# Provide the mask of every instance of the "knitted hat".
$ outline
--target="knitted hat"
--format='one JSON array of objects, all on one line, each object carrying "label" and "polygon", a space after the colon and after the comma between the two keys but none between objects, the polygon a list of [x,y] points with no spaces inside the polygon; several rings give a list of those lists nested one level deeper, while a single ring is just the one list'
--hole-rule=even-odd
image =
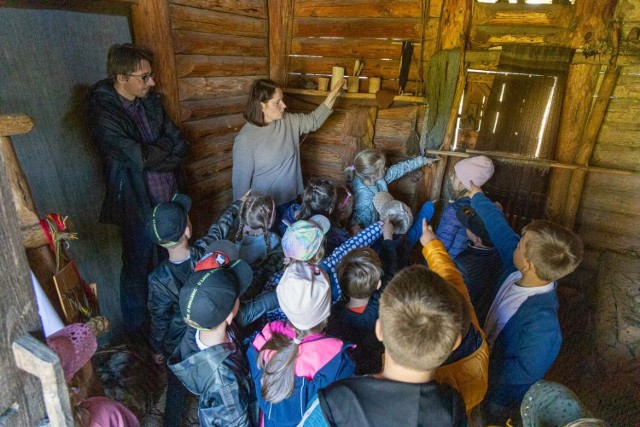
[{"label": "knitted hat", "polygon": [[384,204],[390,201],[394,200],[393,196],[388,192],[381,191],[374,194],[373,203],[375,209],[379,214]]},{"label": "knitted hat", "polygon": [[563,426],[574,424],[574,422],[580,419],[583,421],[591,421],[593,426],[605,426],[606,424],[600,420],[590,419],[591,415],[576,395],[568,388],[560,384],[549,381],[541,380],[532,385],[525,395],[520,408],[523,427],[540,427]]},{"label": "knitted hat", "polygon": [[494,172],[494,166],[492,160],[485,156],[477,156],[464,159],[455,164],[454,169],[458,177],[458,178],[467,190],[471,190],[470,185],[471,180],[475,185],[480,187],[486,183],[492,176]]},{"label": "knitted hat", "polygon": [[[394,234],[405,234],[411,226],[413,222],[413,216],[411,211],[407,205],[400,201],[392,198],[389,201],[388,197],[383,195],[378,199],[378,203],[376,206],[376,200],[374,196],[374,205],[379,214],[380,221],[385,221],[388,217],[394,226]],[[386,201],[380,206],[379,207],[381,201]],[[377,194],[384,194],[381,192]]]},{"label": "knitted hat", "polygon": [[191,205],[191,200],[187,195],[176,193],[169,202],[163,202],[154,207],[149,225],[151,235],[154,241],[164,247],[168,247],[175,246],[183,235],[187,226],[188,215]]},{"label": "knitted hat", "polygon": [[58,354],[63,370],[66,382],[70,382],[74,376],[93,356],[97,348],[97,341],[95,336],[89,327],[81,323],[75,323],[65,327],[47,338],[47,345]]},{"label": "knitted hat", "polygon": [[179,303],[181,312],[186,322],[191,326],[204,329],[211,329],[221,324],[233,310],[236,301],[249,287],[253,278],[253,273],[249,264],[242,260],[237,259],[238,255],[236,245],[232,242],[224,240],[212,242],[209,247],[209,251],[196,265],[194,271],[180,291]]},{"label": "knitted hat", "polygon": [[293,326],[300,330],[308,330],[317,325],[329,317],[331,302],[331,287],[325,272],[320,268],[301,262],[296,262],[286,268],[276,290],[278,301],[281,309]]},{"label": "knitted hat", "polygon": [[456,216],[462,225],[474,234],[481,239],[483,245],[492,247],[493,245],[488,232],[483,221],[473,208],[469,206],[463,206],[456,211]]},{"label": "knitted hat", "polygon": [[324,236],[330,229],[330,223],[328,219],[322,215],[314,215],[308,220],[301,220],[297,221],[290,226],[282,237],[282,247],[285,256],[291,259],[301,261],[306,261],[312,258],[316,253],[322,244]]}]

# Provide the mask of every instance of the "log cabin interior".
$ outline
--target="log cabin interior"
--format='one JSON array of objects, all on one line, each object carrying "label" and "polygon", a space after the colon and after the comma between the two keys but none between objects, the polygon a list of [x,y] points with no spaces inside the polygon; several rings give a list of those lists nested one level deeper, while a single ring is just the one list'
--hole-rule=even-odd
[{"label": "log cabin interior", "polygon": [[[282,85],[288,111],[309,112],[327,95],[318,89],[318,77],[331,77],[333,67],[344,67],[346,76],[353,76],[356,59],[364,64],[358,76],[359,89],[340,95],[333,113],[321,129],[304,137],[301,150],[304,178],[320,176],[344,183],[343,171],[358,150],[371,147],[385,151],[390,164],[424,152],[442,157],[435,165],[412,173],[390,185],[390,192],[416,211],[427,200],[437,199],[440,209],[451,196],[448,177],[458,159],[483,153],[494,161],[497,171],[484,190],[502,204],[509,222],[517,231],[533,219],[549,219],[576,231],[585,243],[585,257],[577,270],[559,283],[560,315],[564,339],[561,353],[546,377],[571,387],[594,413],[614,425],[637,425],[640,416],[640,136],[640,0],[555,0],[551,1],[435,0],[6,0],[0,3],[0,116],[2,239],[6,244],[1,257],[2,368],[0,414],[17,401],[21,408],[10,425],[33,425],[45,412],[40,384],[13,362],[12,345],[24,333],[42,330],[29,277],[30,268],[54,304],[59,304],[52,278],[57,266],[38,219],[53,211],[62,214],[79,237],[67,249],[86,282],[97,283],[101,311],[112,323],[104,342],[114,340],[122,324],[118,300],[119,236],[114,226],[97,223],[105,186],[99,159],[83,123],[87,88],[105,76],[106,53],[112,43],[136,42],[155,52],[156,89],[163,94],[166,110],[192,145],[183,169],[193,206],[190,215],[197,237],[205,232],[213,219],[232,201],[231,180],[233,140],[244,123],[243,112],[252,81],[268,77]],[[393,95],[390,105],[383,105],[369,89],[372,78],[380,78],[382,90]]]}]

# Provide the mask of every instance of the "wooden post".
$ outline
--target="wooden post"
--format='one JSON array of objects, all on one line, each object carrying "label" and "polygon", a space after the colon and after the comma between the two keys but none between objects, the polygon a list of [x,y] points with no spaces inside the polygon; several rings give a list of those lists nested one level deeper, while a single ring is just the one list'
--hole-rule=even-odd
[{"label": "wooden post", "polygon": [[293,7],[290,0],[271,0],[268,2],[269,24],[269,77],[283,87],[287,86],[287,68],[288,46],[290,27],[292,20]]},{"label": "wooden post", "polygon": [[[569,67],[560,122],[559,131],[556,145],[555,160],[565,163],[574,163],[580,141],[593,101],[593,95],[595,91],[601,66],[589,64],[576,64]],[[550,220],[560,222],[564,212],[569,184],[572,175],[572,171],[555,169],[550,172],[549,190],[546,210]]]},{"label": "wooden post", "polygon": [[609,23],[613,16],[618,0],[576,0],[573,8],[574,12],[571,22],[566,33],[566,46],[573,48],[579,48],[588,44],[594,44],[599,41],[605,40],[607,36]]},{"label": "wooden post", "polygon": [[47,244],[46,238],[40,227],[39,220],[32,197],[30,188],[25,175],[21,167],[12,143],[9,136],[27,133],[33,128],[33,122],[29,116],[23,115],[1,115],[0,120],[0,155],[4,160],[6,167],[8,179],[12,195],[11,199],[17,211],[21,230],[24,248],[36,248]]},{"label": "wooden post", "polygon": [[[575,163],[580,164],[587,164],[590,158],[597,139],[598,134],[606,113],[610,98],[613,92],[619,74],[619,70],[615,64],[608,67],[606,72],[596,100],[594,104],[582,139],[583,143],[579,148]],[[566,205],[561,221],[564,226],[570,229],[573,229],[580,201],[586,175],[586,171],[582,170],[577,170],[572,175],[568,190]]]},{"label": "wooden post", "polygon": [[[452,104],[448,106],[440,106],[435,110],[430,106],[431,111],[449,111],[449,118],[443,141],[442,150],[448,150],[455,131],[455,125],[459,103],[466,83],[465,47],[467,43],[466,39],[471,20],[471,13],[473,5],[473,0],[458,1],[454,0],[444,0],[440,25],[438,44],[440,50],[460,49],[460,56],[458,73],[455,94]],[[431,169],[429,173],[424,175],[423,192],[427,185],[431,185],[427,197],[420,197],[419,201],[439,198],[442,189],[449,158],[445,157],[436,165],[435,172]],[[441,76],[443,80],[447,76]]]},{"label": "wooden post", "polygon": [[168,114],[175,123],[181,122],[178,92],[178,84],[173,46],[169,13],[169,2],[162,0],[140,0],[131,6],[133,28],[135,43],[151,50],[154,55],[153,69],[157,77],[157,88],[164,96],[164,105]]},{"label": "wooden post", "polygon": [[[4,357],[0,358],[0,413],[4,413],[6,409],[16,403],[19,410],[7,421],[10,426],[33,426],[46,415],[41,395],[40,387],[35,379],[16,367],[11,354],[11,343],[18,337],[29,331],[41,330],[41,323],[37,313],[34,293],[30,280],[26,258],[20,235],[20,229],[9,178],[9,167],[3,154],[0,158],[0,239],[3,243],[3,249],[0,253],[0,302],[0,337],[0,352]],[[4,140],[1,145],[6,145]]]},{"label": "wooden post", "polygon": [[75,426],[70,401],[69,394],[60,360],[56,353],[44,344],[27,333],[16,338],[12,346],[14,357],[18,367],[35,376],[40,380],[49,422],[52,427],[71,427]]}]

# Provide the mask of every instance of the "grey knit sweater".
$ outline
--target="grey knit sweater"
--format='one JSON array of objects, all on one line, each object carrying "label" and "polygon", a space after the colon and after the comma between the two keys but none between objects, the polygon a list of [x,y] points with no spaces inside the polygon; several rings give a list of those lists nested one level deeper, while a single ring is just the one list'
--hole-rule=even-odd
[{"label": "grey knit sweater", "polygon": [[261,127],[248,123],[244,125],[235,139],[233,150],[233,166],[232,175],[233,197],[235,201],[250,189],[254,191],[268,194],[274,198],[276,206],[295,199],[303,190],[303,185],[300,161],[300,135],[317,130],[333,111],[321,103],[311,114],[291,114],[285,113],[282,119],[274,121],[266,126]]}]

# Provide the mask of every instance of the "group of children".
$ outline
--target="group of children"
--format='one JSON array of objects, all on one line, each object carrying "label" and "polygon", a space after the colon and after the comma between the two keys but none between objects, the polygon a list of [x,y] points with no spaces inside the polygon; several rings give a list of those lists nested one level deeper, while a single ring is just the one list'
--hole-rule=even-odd
[{"label": "group of children", "polygon": [[[493,162],[482,155],[457,162],[452,187],[457,196],[445,209],[436,233],[428,224],[434,212],[433,202],[426,202],[414,219],[409,208],[389,195],[387,184],[413,170],[434,162],[421,156],[386,168],[384,154],[373,149],[358,153],[352,167],[346,169],[350,189],[325,179],[311,179],[303,192],[301,205],[292,205],[278,223],[274,199],[270,195],[248,193],[227,208],[205,236],[191,244],[190,199],[181,194],[155,207],[148,227],[157,244],[166,248],[170,257],[149,275],[149,305],[154,360],[169,367],[165,425],[180,426],[187,391],[199,396],[199,418],[202,426],[390,425],[463,426],[471,416],[486,424],[503,423],[513,415],[528,388],[543,377],[558,353],[561,341],[555,281],[574,270],[582,258],[582,243],[571,231],[546,221],[532,221],[519,236],[510,227],[499,207],[488,199],[479,188],[493,175]],[[425,265],[412,265],[405,254],[419,241]]]}]

